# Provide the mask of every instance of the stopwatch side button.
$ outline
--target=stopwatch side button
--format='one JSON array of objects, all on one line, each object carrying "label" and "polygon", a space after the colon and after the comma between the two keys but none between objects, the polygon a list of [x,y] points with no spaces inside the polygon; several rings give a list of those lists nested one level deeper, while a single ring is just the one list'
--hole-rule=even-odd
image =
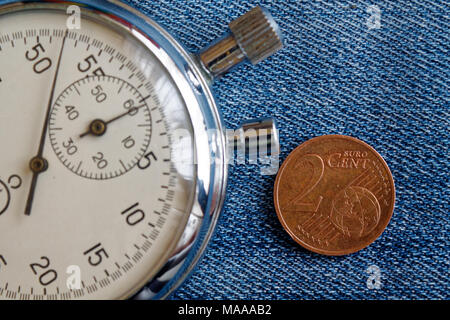
[{"label": "stopwatch side button", "polygon": [[246,121],[236,130],[232,136],[228,136],[228,142],[237,152],[237,158],[241,160],[249,159],[250,162],[255,161],[264,162],[264,159],[273,163],[273,159],[278,159],[280,152],[279,135],[277,125],[275,119],[271,118],[263,118],[261,119],[254,119]]},{"label": "stopwatch side button", "polygon": [[253,64],[256,64],[278,51],[283,47],[283,39],[279,28],[272,16],[267,10],[257,6],[242,16],[231,22],[229,26],[231,33],[216,41],[198,54],[198,60],[205,71],[211,78],[218,77],[227,72],[232,68],[247,59]]},{"label": "stopwatch side button", "polygon": [[283,42],[281,33],[279,28],[272,16],[267,10],[257,6],[242,16],[233,21],[228,25],[235,39],[241,50],[250,61],[254,65],[260,62],[275,53],[283,47]]}]

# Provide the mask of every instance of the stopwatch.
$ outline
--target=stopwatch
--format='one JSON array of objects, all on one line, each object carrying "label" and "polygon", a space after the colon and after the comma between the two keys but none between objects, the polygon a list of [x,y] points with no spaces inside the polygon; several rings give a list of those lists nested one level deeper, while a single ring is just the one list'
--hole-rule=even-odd
[{"label": "stopwatch", "polygon": [[120,1],[2,1],[0,8],[0,141],[1,148],[0,165],[0,299],[163,299],[181,284],[199,260],[212,234],[224,201],[230,150],[241,150],[240,155],[253,149],[272,156],[279,150],[276,123],[270,119],[249,120],[230,134],[225,129],[210,87],[213,81],[243,61],[257,63],[283,47],[280,32],[270,13],[258,6],[229,24],[230,32],[196,54],[189,53],[167,32],[151,19]]}]

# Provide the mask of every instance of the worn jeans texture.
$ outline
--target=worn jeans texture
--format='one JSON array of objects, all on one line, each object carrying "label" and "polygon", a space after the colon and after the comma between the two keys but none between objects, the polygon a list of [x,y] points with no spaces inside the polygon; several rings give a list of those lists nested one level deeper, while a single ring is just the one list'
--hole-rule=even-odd
[{"label": "worn jeans texture", "polygon": [[[126,2],[152,17],[180,40],[191,52],[195,52],[226,31],[228,22],[258,3],[270,10],[279,24],[285,37],[285,49],[255,67],[247,65],[225,76],[214,84],[213,88],[227,126],[234,129],[243,119],[272,116],[279,120],[282,160],[297,146],[310,138],[327,134],[343,134],[359,138],[372,146],[384,157],[394,176],[396,187],[396,205],[392,219],[382,236],[366,249],[348,256],[330,257],[311,253],[298,246],[281,227],[273,206],[273,185],[275,176],[261,176],[258,167],[249,165],[231,165],[226,203],[214,236],[203,258],[194,273],[170,298],[179,299],[449,299],[449,122],[449,5],[447,1],[417,0],[373,1],[248,1],[212,0],[181,1],[155,0],[147,1],[127,0]],[[378,285],[371,283],[378,269],[380,278]]]}]

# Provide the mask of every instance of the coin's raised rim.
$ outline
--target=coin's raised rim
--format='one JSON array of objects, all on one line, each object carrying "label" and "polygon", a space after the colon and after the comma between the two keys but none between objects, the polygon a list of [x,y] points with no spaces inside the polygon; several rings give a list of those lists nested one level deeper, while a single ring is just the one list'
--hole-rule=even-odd
[{"label": "coin's raised rim", "polygon": [[[396,194],[395,185],[392,173],[384,158],[371,146],[362,140],[350,136],[335,134],[330,135],[323,135],[312,138],[304,142],[295,148],[287,157],[282,164],[278,172],[275,180],[273,193],[274,199],[274,205],[278,218],[284,229],[291,237],[296,242],[306,249],[319,254],[331,256],[340,256],[355,253],[367,247],[378,239],[385,230],[391,220],[395,206]],[[371,241],[366,241],[358,246],[343,250],[332,251],[314,247],[303,241],[296,236],[285,222],[278,202],[278,190],[280,181],[284,171],[287,167],[289,163],[295,156],[295,154],[309,145],[321,140],[328,140],[330,139],[341,139],[358,143],[366,147],[375,154],[375,155],[381,162],[386,170],[387,170],[389,183],[391,184],[392,189],[391,206],[390,206],[388,219],[386,219],[386,223],[380,229],[381,231],[374,236]]]}]

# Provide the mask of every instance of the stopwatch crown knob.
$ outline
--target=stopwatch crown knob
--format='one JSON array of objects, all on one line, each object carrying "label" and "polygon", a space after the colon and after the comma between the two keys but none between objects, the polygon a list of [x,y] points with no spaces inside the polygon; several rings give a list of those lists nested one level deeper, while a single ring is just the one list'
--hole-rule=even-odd
[{"label": "stopwatch crown knob", "polygon": [[260,7],[255,7],[247,13],[231,22],[229,26],[231,33],[213,43],[198,54],[198,60],[204,71],[209,76],[211,80],[222,75],[230,70],[235,66],[243,62],[247,59],[254,65],[281,49],[283,45],[281,31],[271,15],[267,10]]},{"label": "stopwatch crown knob", "polygon": [[265,9],[258,6],[236,19],[229,24],[230,30],[239,46],[242,51],[252,64],[256,64],[275,53],[282,48],[283,45],[282,36],[278,26],[270,13]]}]

